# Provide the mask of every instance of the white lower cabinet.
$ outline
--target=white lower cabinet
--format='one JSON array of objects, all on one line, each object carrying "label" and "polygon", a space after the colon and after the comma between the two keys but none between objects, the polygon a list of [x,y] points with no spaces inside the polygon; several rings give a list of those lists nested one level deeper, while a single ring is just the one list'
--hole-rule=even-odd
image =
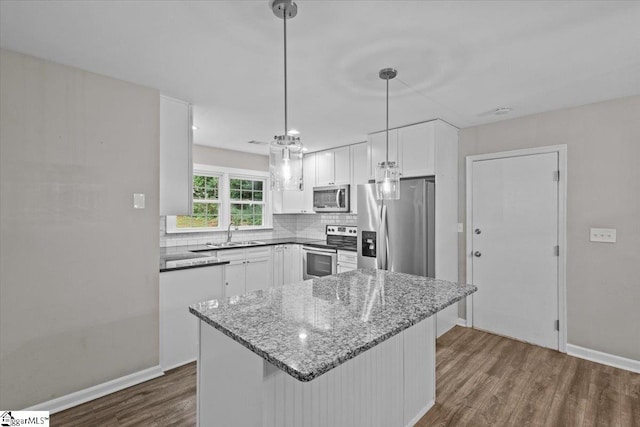
[{"label": "white lower cabinet", "polygon": [[220,250],[218,256],[221,261],[230,261],[225,267],[224,282],[225,296],[229,297],[267,288],[272,286],[271,259],[271,247],[258,247],[253,248],[226,250]]},{"label": "white lower cabinet", "polygon": [[337,250],[337,273],[340,273],[357,269],[357,252],[348,251],[342,250]]},{"label": "white lower cabinet", "polygon": [[303,280],[302,275],[302,257],[300,244],[285,244],[283,245],[277,245],[273,247],[273,282],[274,286],[299,282]]},{"label": "white lower cabinet", "polygon": [[245,260],[239,261],[232,261],[224,267],[225,287],[225,297],[236,295],[240,295],[246,293],[245,268]]},{"label": "white lower cabinet", "polygon": [[207,266],[187,269],[161,272],[159,282],[160,362],[161,368],[165,371],[196,360],[198,349],[198,337],[197,318],[190,313],[188,309],[189,305],[206,300],[224,298],[223,284],[224,272],[224,266]]}]

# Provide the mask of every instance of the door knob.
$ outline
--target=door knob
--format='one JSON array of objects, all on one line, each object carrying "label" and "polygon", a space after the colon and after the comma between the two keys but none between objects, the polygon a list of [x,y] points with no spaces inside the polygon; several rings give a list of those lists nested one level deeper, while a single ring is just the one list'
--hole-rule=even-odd
[{"label": "door knob", "polygon": [[475,235],[476,234],[481,234],[481,230],[477,228],[474,230]]},{"label": "door knob", "polygon": [[476,251],[472,254],[476,257],[481,257],[481,253],[480,251]]}]

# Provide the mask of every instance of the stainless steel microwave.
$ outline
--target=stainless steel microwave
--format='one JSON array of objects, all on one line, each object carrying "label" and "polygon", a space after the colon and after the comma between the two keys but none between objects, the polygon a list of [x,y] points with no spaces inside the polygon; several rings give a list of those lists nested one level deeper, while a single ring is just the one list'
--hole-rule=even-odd
[{"label": "stainless steel microwave", "polygon": [[350,207],[349,203],[350,199],[350,189],[348,184],[346,185],[337,185],[318,187],[313,187],[313,203],[315,212],[350,212]]}]

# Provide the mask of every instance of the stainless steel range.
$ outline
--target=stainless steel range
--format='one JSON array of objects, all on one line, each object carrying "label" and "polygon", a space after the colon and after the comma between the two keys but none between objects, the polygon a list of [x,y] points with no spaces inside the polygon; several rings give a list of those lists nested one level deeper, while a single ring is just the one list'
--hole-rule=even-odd
[{"label": "stainless steel range", "polygon": [[326,240],[306,243],[302,248],[303,254],[303,279],[308,279],[330,275],[337,273],[337,249],[357,251],[357,227],[351,226],[328,225],[326,228]]}]

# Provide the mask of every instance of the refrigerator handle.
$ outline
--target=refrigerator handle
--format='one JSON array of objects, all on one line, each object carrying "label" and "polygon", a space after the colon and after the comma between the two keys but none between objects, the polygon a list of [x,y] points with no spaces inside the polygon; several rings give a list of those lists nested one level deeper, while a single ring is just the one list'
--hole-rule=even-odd
[{"label": "refrigerator handle", "polygon": [[387,207],[382,203],[380,210],[380,217],[379,240],[379,256],[377,257],[378,265],[378,269],[388,270],[388,244],[387,219]]}]

